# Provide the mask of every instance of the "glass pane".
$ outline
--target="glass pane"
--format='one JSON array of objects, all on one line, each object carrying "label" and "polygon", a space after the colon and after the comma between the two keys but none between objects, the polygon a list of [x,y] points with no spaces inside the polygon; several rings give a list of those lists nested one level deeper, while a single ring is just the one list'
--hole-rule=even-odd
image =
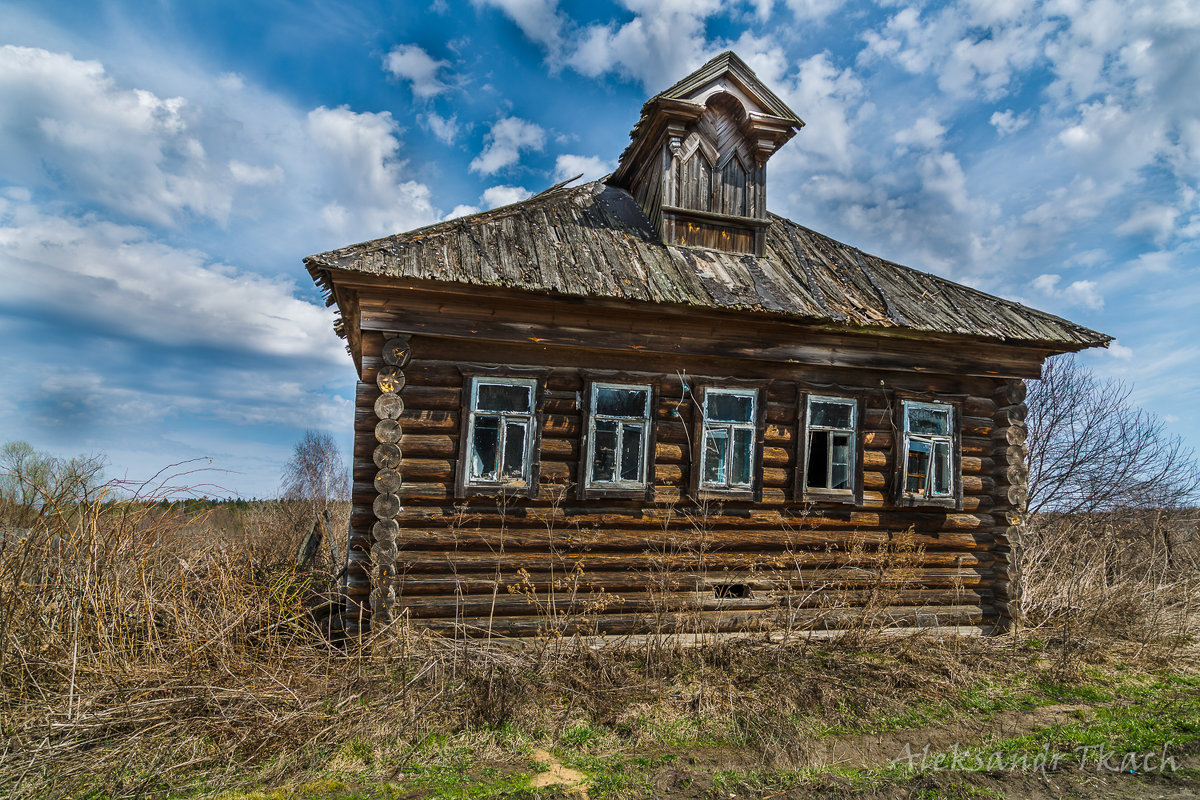
[{"label": "glass pane", "polygon": [[706,395],[707,411],[707,419],[717,421],[740,422],[754,422],[753,411],[753,395],[745,394],[728,394],[711,392]]},{"label": "glass pane", "polygon": [[645,418],[648,399],[647,389],[598,388],[596,400],[596,413],[600,415]]},{"label": "glass pane", "polygon": [[911,433],[941,435],[950,435],[949,409],[938,409],[908,406],[907,410],[908,420],[908,429]]},{"label": "glass pane", "polygon": [[848,429],[852,427],[851,420],[852,406],[848,404],[819,401],[812,401],[810,408],[810,424],[815,426]]},{"label": "glass pane", "polygon": [[847,490],[851,488],[851,437],[846,434],[831,434],[832,441],[831,456],[831,489]]},{"label": "glass pane", "polygon": [[471,470],[471,478],[495,480],[497,471],[497,459],[499,447],[499,418],[483,415],[475,415],[472,447]]},{"label": "glass pane", "polygon": [[706,437],[705,448],[703,481],[708,484],[715,484],[724,485],[727,466],[728,436],[727,430],[710,430]]},{"label": "glass pane", "polygon": [[934,484],[933,493],[937,495],[949,495],[951,491],[950,480],[951,473],[950,468],[950,446],[948,442],[934,442]]},{"label": "glass pane", "polygon": [[621,454],[621,465],[620,476],[622,481],[641,481],[641,466],[643,431],[643,425],[624,425],[622,431]]},{"label": "glass pane", "polygon": [[502,475],[505,480],[523,481],[525,468],[526,424],[522,422],[506,421],[505,426],[504,461]]},{"label": "glass pane", "polygon": [[827,484],[827,471],[829,456],[829,433],[822,431],[814,431],[809,433],[809,449],[807,477],[807,487],[812,488],[829,488]]},{"label": "glass pane", "polygon": [[596,420],[594,428],[595,432],[592,469],[592,481],[615,481],[616,450],[617,444],[617,423],[613,421]]},{"label": "glass pane", "polygon": [[753,431],[745,428],[734,429],[734,444],[732,458],[732,470],[730,484],[746,486],[751,485],[751,478],[753,458]]},{"label": "glass pane", "polygon": [[906,475],[905,492],[924,495],[928,475],[931,446],[928,442],[913,440],[909,442],[909,453],[906,468]]},{"label": "glass pane", "polygon": [[531,389],[527,386],[520,386],[493,384],[479,384],[478,389],[476,408],[481,410],[527,412],[531,411]]}]

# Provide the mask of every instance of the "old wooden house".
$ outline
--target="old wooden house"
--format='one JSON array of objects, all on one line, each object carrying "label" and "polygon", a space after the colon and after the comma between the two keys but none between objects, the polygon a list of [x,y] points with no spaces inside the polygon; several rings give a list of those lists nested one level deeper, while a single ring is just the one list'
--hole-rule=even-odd
[{"label": "old wooden house", "polygon": [[735,631],[871,624],[1005,627],[1015,614],[1009,528],[1025,502],[1024,379],[1037,377],[1046,357],[1108,343],[1109,337],[1056,317],[862,252],[766,211],[768,161],[804,124],[737,56],[726,52],[646,103],[615,173],[599,182],[551,188],[523,202],[306,258],[307,268],[340,312],[339,329],[358,369],[347,609],[349,631],[404,614],[424,625],[476,635],[538,632]]}]

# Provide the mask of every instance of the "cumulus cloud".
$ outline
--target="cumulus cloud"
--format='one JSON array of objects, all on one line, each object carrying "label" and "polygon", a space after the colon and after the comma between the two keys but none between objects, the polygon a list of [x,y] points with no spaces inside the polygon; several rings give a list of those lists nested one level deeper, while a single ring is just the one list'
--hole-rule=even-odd
[{"label": "cumulus cloud", "polygon": [[435,59],[419,46],[414,44],[403,44],[392,48],[383,59],[384,69],[397,78],[408,82],[415,97],[421,99],[429,99],[447,91],[449,87],[442,79],[439,73],[448,68],[450,63],[442,60]]},{"label": "cumulus cloud", "polygon": [[485,210],[519,202],[530,197],[533,193],[523,187],[507,185],[497,185],[487,189],[482,193],[480,201]]},{"label": "cumulus cloud", "polygon": [[991,115],[989,122],[997,131],[1002,136],[1013,134],[1025,127],[1029,122],[1029,116],[1024,114],[1020,115],[1015,114],[1011,109],[1007,109],[1002,112],[996,112]]},{"label": "cumulus cloud", "polygon": [[513,21],[526,37],[544,47],[552,54],[556,54],[562,46],[563,30],[567,18],[557,8],[557,0],[472,0],[476,6],[491,7],[498,9]]},{"label": "cumulus cloud", "polygon": [[595,156],[586,156],[570,154],[562,154],[557,157],[554,172],[555,181],[563,181],[581,174],[583,181],[590,181],[603,177],[611,172],[615,167],[615,162]]},{"label": "cumulus cloud", "polygon": [[894,134],[893,139],[898,145],[930,150],[940,148],[946,128],[931,116],[926,115],[918,118],[913,125]]},{"label": "cumulus cloud", "polygon": [[309,133],[316,148],[328,161],[331,171],[329,178],[333,199],[320,209],[320,214],[328,229],[338,236],[361,237],[403,231],[436,218],[431,202],[431,193],[427,185],[403,178],[405,162],[395,157],[399,148],[398,127],[389,112],[354,112],[344,106],[333,109],[320,107],[310,112],[307,120]]},{"label": "cumulus cloud", "polygon": [[516,117],[505,117],[494,123],[485,138],[485,147],[470,163],[469,170],[485,175],[491,175],[518,162],[522,153],[543,150],[545,143],[545,130],[536,124]]},{"label": "cumulus cloud", "polygon": [[173,224],[178,213],[187,212],[224,220],[232,203],[232,181],[225,169],[214,175],[204,145],[191,129],[195,112],[182,97],[161,98],[148,91],[118,87],[98,61],[78,61],[69,55],[40,49],[7,45],[0,48],[0,163],[7,179],[26,185],[53,183],[81,196],[113,207],[130,216],[163,225]]},{"label": "cumulus cloud", "polygon": [[173,348],[201,346],[224,350],[240,350],[271,356],[300,356],[338,362],[345,356],[333,332],[328,310],[298,297],[295,283],[266,277],[209,259],[203,253],[171,247],[156,240],[147,229],[87,217],[77,218],[45,214],[31,205],[11,200],[0,200],[0,262],[7,280],[2,306],[38,309],[38,315],[72,320],[72,324],[86,324],[91,332]]},{"label": "cumulus cloud", "polygon": [[1104,298],[1100,295],[1096,282],[1088,280],[1076,280],[1064,286],[1060,285],[1062,281],[1061,276],[1053,273],[1038,275],[1031,283],[1032,288],[1045,298],[1057,304],[1062,303],[1073,306],[1080,306],[1091,309],[1101,309],[1104,305]]},{"label": "cumulus cloud", "polygon": [[446,144],[453,144],[457,137],[461,128],[456,115],[444,117],[432,111],[418,115],[418,121],[440,141]]},{"label": "cumulus cloud", "polygon": [[1152,238],[1156,243],[1161,243],[1171,236],[1175,229],[1176,221],[1182,212],[1177,208],[1162,204],[1152,203],[1138,206],[1128,218],[1116,228],[1116,233],[1124,235],[1146,235]]},{"label": "cumulus cloud", "polygon": [[717,51],[705,39],[705,22],[723,8],[718,0],[625,0],[625,5],[635,16],[623,24],[610,23],[589,25],[579,32],[564,62],[586,76],[597,77],[611,73],[637,81],[647,91],[659,91],[702,63],[706,55],[715,55]]},{"label": "cumulus cloud", "polygon": [[293,226],[300,219],[307,230],[324,222],[328,239],[372,236],[417,226],[437,217],[428,187],[406,176],[407,163],[400,156],[399,127],[388,113],[355,113],[346,108],[304,111],[225,76],[215,79],[223,103],[196,103],[185,97],[161,97],[147,90],[119,86],[100,63],[35,48],[0,46],[0,179],[87,203],[115,217],[171,228],[195,218],[227,226],[233,217],[266,219],[269,225]]}]

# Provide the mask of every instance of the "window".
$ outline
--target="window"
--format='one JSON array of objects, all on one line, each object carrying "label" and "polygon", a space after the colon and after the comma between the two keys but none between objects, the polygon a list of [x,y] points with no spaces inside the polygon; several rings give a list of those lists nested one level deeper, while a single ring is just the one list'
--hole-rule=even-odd
[{"label": "window", "polygon": [[535,427],[534,404],[536,380],[515,378],[476,378],[471,379],[466,459],[467,463],[466,485],[477,487],[502,487],[525,488],[530,486]]},{"label": "window", "polygon": [[645,489],[647,477],[647,452],[649,443],[651,391],[649,385],[629,385],[606,383],[592,383],[590,396],[588,456],[586,466],[587,487],[593,489]]},{"label": "window", "polygon": [[952,406],[946,404],[903,401],[903,440],[901,490],[903,499],[946,503],[955,499],[957,488],[954,437],[954,411]]},{"label": "window", "polygon": [[751,490],[753,485],[758,404],[758,392],[753,390],[722,389],[710,388],[705,391],[703,401],[701,444],[701,464],[698,488],[702,490]]},{"label": "window", "polygon": [[855,488],[858,412],[858,403],[855,399],[821,396],[807,396],[805,427],[805,456],[803,476],[803,488],[807,494],[828,494],[853,502]]}]

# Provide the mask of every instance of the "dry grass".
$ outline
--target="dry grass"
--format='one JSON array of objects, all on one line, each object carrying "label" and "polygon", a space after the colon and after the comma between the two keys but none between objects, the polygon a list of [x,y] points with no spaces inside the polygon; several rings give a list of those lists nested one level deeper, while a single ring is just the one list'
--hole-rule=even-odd
[{"label": "dry grass", "polygon": [[[398,623],[361,647],[338,648],[322,638],[307,611],[323,577],[292,568],[299,533],[287,510],[265,506],[231,534],[153,506],[154,489],[111,486],[99,498],[50,508],[32,530],[6,530],[0,543],[0,780],[10,798],[163,796],[300,780],[349,755],[375,763],[382,778],[399,774],[422,753],[432,735],[474,735],[481,753],[506,734],[553,744],[585,724],[619,732],[626,742],[661,742],[664,728],[739,743],[768,764],[788,763],[809,735],[936,704],[990,677],[1082,667],[1106,658],[1164,658],[1182,646],[1196,598],[1194,562],[1128,573],[1115,584],[1090,576],[1066,590],[1053,575],[1073,574],[1066,551],[1026,565],[1038,634],[1051,648],[1033,653],[1017,638],[974,640],[925,634],[901,638],[876,635],[865,623],[831,644],[796,638],[783,645],[756,639],[689,649],[666,637],[598,650],[573,639],[547,635],[516,649],[495,641],[438,638]],[[1107,613],[1139,624],[1105,625]],[[1076,557],[1092,563],[1082,545]]]}]

